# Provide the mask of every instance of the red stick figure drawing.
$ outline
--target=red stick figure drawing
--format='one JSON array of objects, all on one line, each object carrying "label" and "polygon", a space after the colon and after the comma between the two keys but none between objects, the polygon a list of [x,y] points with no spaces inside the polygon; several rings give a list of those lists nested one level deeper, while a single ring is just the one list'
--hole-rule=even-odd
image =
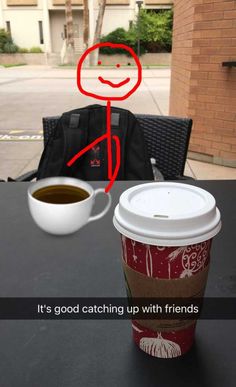
[{"label": "red stick figure drawing", "polygon": [[[77,159],[91,149],[97,146],[101,141],[106,140],[107,144],[108,170],[108,177],[109,183],[104,192],[109,192],[118,174],[120,166],[120,142],[118,136],[112,135],[111,130],[111,101],[121,101],[126,99],[136,91],[140,84],[142,79],[142,68],[139,60],[137,56],[131,48],[123,44],[117,44],[106,42],[104,43],[99,43],[91,47],[84,52],[79,61],[77,67],[77,85],[80,92],[85,95],[99,100],[106,101],[106,133],[98,138],[87,146],[78,152],[67,164],[69,167],[75,163]],[[98,83],[99,95],[94,91],[88,89],[88,81],[82,77],[82,67],[89,54],[93,51],[98,49],[101,47],[108,47],[116,49],[118,48],[124,50],[124,54],[128,52],[133,58],[136,66],[136,72],[132,72],[132,77],[126,77],[119,82],[115,82],[100,75],[97,77]],[[114,170],[112,163],[112,141],[114,141],[116,146],[116,164]],[[115,66],[120,70],[120,63]],[[116,90],[116,93],[112,94],[111,90]],[[100,60],[98,64],[102,64]],[[136,77],[133,76],[134,73]]]}]

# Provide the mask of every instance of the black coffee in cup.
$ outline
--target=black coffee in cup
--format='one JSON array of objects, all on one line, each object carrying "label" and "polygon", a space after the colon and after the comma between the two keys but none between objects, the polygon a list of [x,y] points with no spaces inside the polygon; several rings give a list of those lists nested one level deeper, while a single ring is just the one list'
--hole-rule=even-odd
[{"label": "black coffee in cup", "polygon": [[90,196],[88,192],[85,190],[79,187],[68,185],[63,185],[65,184],[61,185],[57,185],[47,186],[39,189],[34,192],[32,196],[38,200],[46,203],[57,204],[65,204],[74,203],[82,201],[86,199]]}]

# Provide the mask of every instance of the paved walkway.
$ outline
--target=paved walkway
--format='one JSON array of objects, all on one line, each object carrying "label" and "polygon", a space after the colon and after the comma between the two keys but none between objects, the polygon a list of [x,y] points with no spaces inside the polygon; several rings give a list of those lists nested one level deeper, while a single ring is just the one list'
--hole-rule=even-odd
[{"label": "paved walkway", "polygon": [[[9,176],[14,177],[37,167],[40,156],[43,149],[42,136],[42,117],[47,116],[59,115],[65,111],[99,102],[79,93],[76,84],[76,69],[52,68],[44,66],[21,66],[23,67],[0,68],[0,177],[5,178]],[[159,114],[167,115],[169,107],[170,69],[149,69],[143,71],[143,80],[138,90],[127,100],[116,103],[116,105],[130,110],[134,113]],[[186,166],[186,174],[199,179],[236,179],[236,169],[217,166],[188,159]],[[102,88],[97,79],[100,74],[105,78],[120,81],[129,75],[131,82],[135,81],[136,71],[130,68],[110,69],[99,68],[99,70],[93,69],[84,70],[83,77],[86,81],[86,87],[93,91],[102,92]]]}]

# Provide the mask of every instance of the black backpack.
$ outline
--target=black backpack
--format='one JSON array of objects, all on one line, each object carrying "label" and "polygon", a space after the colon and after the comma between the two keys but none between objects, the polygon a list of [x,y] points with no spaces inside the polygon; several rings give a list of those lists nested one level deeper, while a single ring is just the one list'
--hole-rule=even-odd
[{"label": "black backpack", "polygon": [[[84,108],[76,109],[62,114],[53,133],[50,137],[46,145],[38,167],[37,179],[56,176],[67,176],[74,177],[85,180],[107,180],[108,169],[107,156],[107,141],[103,140],[75,161],[73,165],[69,167],[67,165],[68,161],[87,145],[91,143],[106,132],[106,106],[96,105],[92,105]],[[148,157],[143,132],[139,125],[138,121],[132,113],[123,109],[111,107],[111,134],[119,137],[121,149],[121,158],[120,167],[117,180],[153,180],[153,174],[150,160]],[[113,172],[116,164],[116,152],[114,140],[112,142],[112,158]]]}]

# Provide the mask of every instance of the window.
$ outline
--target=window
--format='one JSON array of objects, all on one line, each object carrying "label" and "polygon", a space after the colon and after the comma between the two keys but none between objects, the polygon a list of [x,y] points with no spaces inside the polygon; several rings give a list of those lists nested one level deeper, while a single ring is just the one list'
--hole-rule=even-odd
[{"label": "window", "polygon": [[106,3],[108,5],[129,5],[130,1],[131,0],[107,0]]},{"label": "window", "polygon": [[67,39],[67,25],[64,25],[64,39]]},{"label": "window", "polygon": [[39,23],[39,36],[40,44],[43,44],[44,43],[43,32],[43,28],[42,21],[37,22]]},{"label": "window", "polygon": [[6,28],[7,32],[11,35],[11,28],[10,21],[6,21]]},{"label": "window", "polygon": [[32,6],[37,5],[37,0],[6,0],[7,7],[8,6]]}]

